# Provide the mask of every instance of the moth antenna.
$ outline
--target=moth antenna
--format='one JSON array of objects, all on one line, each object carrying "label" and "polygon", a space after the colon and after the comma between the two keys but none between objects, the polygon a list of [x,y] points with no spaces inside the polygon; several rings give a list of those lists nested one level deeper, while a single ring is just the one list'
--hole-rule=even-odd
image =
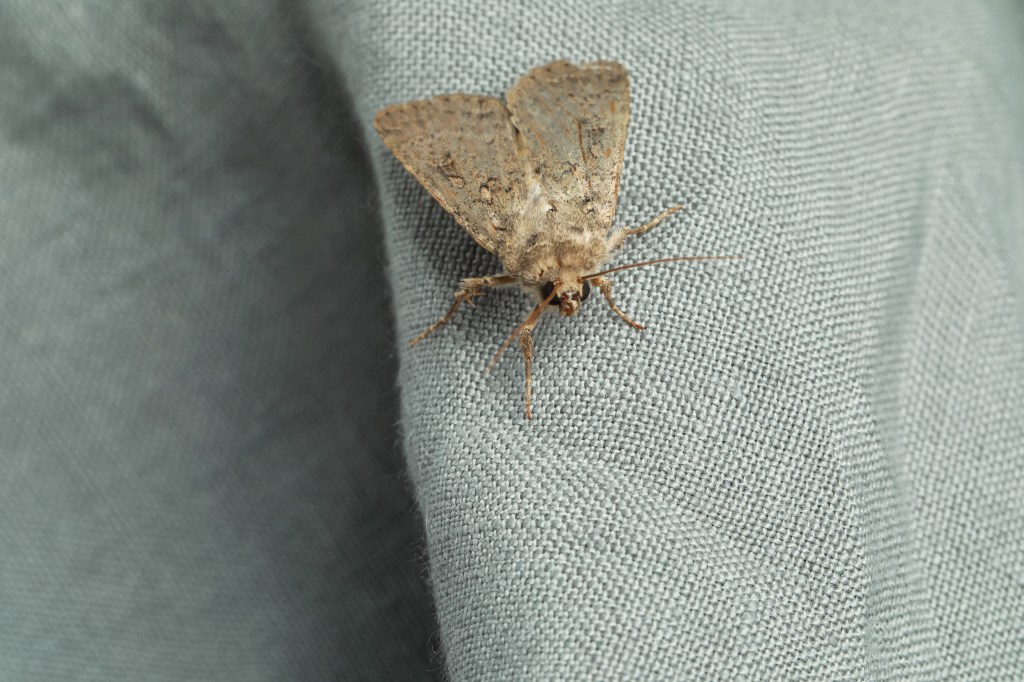
[{"label": "moth antenna", "polygon": [[550,294],[539,303],[535,307],[524,321],[516,327],[499,348],[493,359],[489,362],[484,371],[485,375],[489,374],[496,365],[503,353],[519,333],[526,327],[536,321],[539,316],[548,304],[554,297],[557,287],[555,287]]},{"label": "moth antenna", "polygon": [[584,276],[582,279],[585,281],[616,272],[636,268],[663,263],[686,261],[717,260],[729,260],[742,259],[744,256],[691,256],[689,257],[679,257],[665,258],[636,263],[620,266],[596,273]]}]

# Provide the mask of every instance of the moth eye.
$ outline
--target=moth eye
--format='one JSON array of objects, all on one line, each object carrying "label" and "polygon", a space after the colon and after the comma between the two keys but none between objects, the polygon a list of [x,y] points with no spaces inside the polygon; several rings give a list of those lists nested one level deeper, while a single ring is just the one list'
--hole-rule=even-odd
[{"label": "moth eye", "polygon": [[[551,295],[554,290],[554,283],[549,281],[542,286],[541,292],[542,298],[546,299],[547,297]],[[549,301],[549,305],[559,305],[559,301],[557,297],[551,297],[553,298]]]},{"label": "moth eye", "polygon": [[581,301],[585,301],[589,297],[591,288],[588,282],[584,280],[582,290]]}]

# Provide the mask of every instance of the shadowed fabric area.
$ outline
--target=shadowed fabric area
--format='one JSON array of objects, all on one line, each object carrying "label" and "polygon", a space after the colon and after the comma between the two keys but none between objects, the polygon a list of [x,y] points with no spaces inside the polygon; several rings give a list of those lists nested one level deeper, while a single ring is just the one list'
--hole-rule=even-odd
[{"label": "shadowed fabric area", "polygon": [[[1014,680],[1024,668],[1024,66],[1024,8],[1011,0],[826,3],[812,1],[512,3],[316,0],[305,3],[132,0],[113,5],[1,0],[0,14],[0,678],[16,680],[735,679]],[[635,332],[593,295],[573,319],[543,318],[535,334],[534,421],[524,422],[522,358],[510,351],[487,378],[480,371],[532,304],[515,289],[488,295],[414,350],[403,343],[444,313],[460,277],[497,274],[499,264],[449,218],[375,137],[370,121],[381,106],[453,91],[498,96],[531,67],[559,59],[622,61],[632,80],[632,108],[616,225],[635,225],[680,201],[686,208],[627,246],[611,265],[669,256],[743,253],[742,262],[664,265],[613,274],[617,302],[647,330]]]},{"label": "shadowed fabric area", "polygon": [[165,2],[101,4],[0,3],[0,385],[0,450],[0,680],[243,680],[432,679],[440,667],[431,657],[432,610],[423,574],[422,529],[407,485],[399,445],[392,321],[378,213],[363,142],[337,69],[319,55],[316,38],[298,11],[277,9],[269,2]]}]

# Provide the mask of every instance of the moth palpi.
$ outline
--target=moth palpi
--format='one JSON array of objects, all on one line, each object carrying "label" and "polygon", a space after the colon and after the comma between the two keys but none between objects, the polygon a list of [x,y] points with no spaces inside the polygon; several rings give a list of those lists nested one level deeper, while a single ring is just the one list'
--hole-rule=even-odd
[{"label": "moth palpi", "polygon": [[386,107],[377,113],[373,124],[384,142],[403,165],[480,246],[498,257],[504,268],[503,274],[462,279],[449,311],[410,342],[415,345],[452,319],[460,305],[484,294],[486,289],[517,284],[537,301],[531,312],[506,338],[487,367],[488,372],[517,337],[526,363],[526,418],[530,420],[534,328],[545,312],[557,310],[565,317],[574,316],[596,286],[614,313],[637,330],[645,329],[615,305],[609,273],[664,262],[728,259],[736,256],[692,256],[659,259],[600,270],[629,236],[645,233],[682,207],[672,206],[641,226],[613,229],[630,109],[629,81],[626,69],[619,63],[603,61],[574,65],[563,60],[532,69],[508,90],[504,104],[499,98],[457,93]]}]

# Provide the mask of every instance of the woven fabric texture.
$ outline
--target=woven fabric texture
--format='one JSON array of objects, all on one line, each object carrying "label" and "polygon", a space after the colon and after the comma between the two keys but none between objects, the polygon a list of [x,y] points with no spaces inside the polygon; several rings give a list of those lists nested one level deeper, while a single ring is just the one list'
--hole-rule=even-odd
[{"label": "woven fabric texture", "polygon": [[454,91],[499,95],[529,68],[553,59],[617,59],[631,71],[633,106],[617,223],[636,224],[680,200],[687,210],[626,247],[617,263],[685,254],[744,254],[744,262],[650,268],[615,277],[618,302],[648,329],[638,335],[595,298],[575,319],[545,319],[536,331],[535,421],[523,421],[523,364],[510,353],[486,379],[480,371],[530,305],[519,292],[496,292],[416,349],[401,349],[401,409],[408,462],[423,515],[446,668],[453,680],[556,679],[1015,679],[1024,668],[1024,514],[1024,389],[1020,273],[1022,205],[1021,7],[1006,3],[650,2],[486,3],[351,1],[342,7],[321,1],[318,22],[336,52],[369,139],[382,192],[399,339],[408,339],[443,312],[460,277],[497,273],[498,262],[472,242],[375,138],[369,121],[383,105]]},{"label": "woven fabric texture", "polygon": [[[0,0],[0,680],[539,680],[718,679],[1017,680],[1024,666],[1024,175],[1024,8],[1011,0],[882,2],[419,2],[412,0],[127,0],[113,4]],[[488,296],[414,351],[403,343],[442,313],[459,278],[496,272],[499,264],[456,226],[377,141],[369,122],[379,106],[452,91],[499,95],[529,68],[554,59],[619,59],[632,75],[633,105],[617,222],[633,225],[680,201],[687,209],[625,248],[617,263],[696,253],[743,253],[743,262],[652,267],[615,276],[618,302],[648,330],[633,332],[594,296],[576,319],[545,319],[536,333],[536,420],[522,420],[523,363],[513,350],[487,378],[480,371],[530,305],[516,290]]]},{"label": "woven fabric texture", "polygon": [[397,394],[382,239],[366,157],[336,70],[323,55],[300,7],[245,0],[70,3],[0,1],[0,681],[129,682],[433,679],[440,671],[430,652],[435,625],[422,570],[421,534],[396,438]]}]

